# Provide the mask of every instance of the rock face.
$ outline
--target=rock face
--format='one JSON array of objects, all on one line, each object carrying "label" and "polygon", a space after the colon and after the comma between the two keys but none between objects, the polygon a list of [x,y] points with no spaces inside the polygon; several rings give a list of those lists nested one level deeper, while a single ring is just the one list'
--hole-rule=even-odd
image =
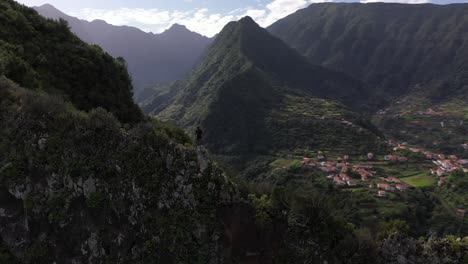
[{"label": "rock face", "polygon": [[222,260],[221,226],[216,217],[216,211],[223,202],[231,199],[235,192],[230,182],[206,155],[199,156],[194,148],[181,145],[169,138],[163,130],[150,123],[142,124],[125,130],[114,117],[103,110],[95,110],[88,114],[68,109],[63,102],[20,89],[3,80],[0,87],[1,100],[0,109],[0,249],[2,244],[20,261],[26,263],[147,263],[151,261],[155,263],[218,263]]},{"label": "rock face", "polygon": [[383,241],[380,247],[380,258],[379,263],[398,264],[434,263],[435,264],[462,263],[468,263],[468,238],[460,239],[462,238],[449,237],[441,239],[431,239],[424,241],[418,241],[413,238],[406,237],[395,233]]}]

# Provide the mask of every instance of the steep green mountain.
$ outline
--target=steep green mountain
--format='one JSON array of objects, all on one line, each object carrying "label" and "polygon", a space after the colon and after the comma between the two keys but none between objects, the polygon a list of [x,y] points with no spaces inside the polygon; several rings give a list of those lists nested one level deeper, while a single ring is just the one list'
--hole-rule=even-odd
[{"label": "steep green mountain", "polygon": [[[174,83],[159,83],[147,86],[143,89],[137,94],[135,96],[135,100],[139,105],[143,112],[151,111],[155,111],[155,106],[164,103],[171,98],[175,91],[176,90],[171,88],[174,86]],[[156,102],[155,99],[156,98],[160,99],[161,102]]]},{"label": "steep green mountain", "polygon": [[132,101],[132,84],[126,69],[126,63],[121,59],[114,59],[99,47],[86,44],[71,33],[65,21],[57,22],[43,18],[34,10],[21,5],[11,0],[0,1],[0,75],[4,75],[21,85],[32,89],[60,94],[68,99],[77,107],[82,110],[89,110],[98,106],[103,107],[115,114],[119,119],[125,122],[132,122],[141,120],[142,116],[139,109]]},{"label": "steep green mountain", "polygon": [[363,4],[355,3],[327,3],[325,4],[314,4],[273,24],[268,30],[307,57],[310,62],[345,72],[365,82],[373,88],[375,98],[384,98],[378,101],[383,109],[376,118],[382,130],[392,137],[444,151],[462,153],[461,144],[465,142],[468,128],[466,105],[468,76],[468,43],[465,38],[468,27],[468,4],[435,5],[431,4],[413,5],[378,3]]},{"label": "steep green mountain", "polygon": [[[237,22],[231,22],[224,28],[208,51],[202,63],[186,81],[178,83],[172,88],[173,98],[166,105],[156,97],[152,113],[164,120],[172,121],[190,130],[199,124],[205,131],[205,143],[214,153],[225,155],[267,154],[286,148],[291,149],[302,146],[319,147],[342,147],[349,145],[372,148],[378,140],[370,124],[349,109],[363,110],[368,108],[368,91],[366,86],[349,76],[312,65],[281,41],[260,27],[250,18],[246,17]],[[344,119],[354,122],[354,124],[344,124]],[[146,110],[152,108],[147,105]]]},{"label": "steep green mountain", "polygon": [[413,5],[378,3],[363,4],[355,3],[326,3],[324,4],[314,4],[279,21],[269,27],[269,31],[305,55],[311,62],[343,71],[367,83],[387,95],[400,96],[409,91],[417,85],[423,86],[427,96],[440,101],[449,95],[455,95],[466,84],[467,72],[468,43],[465,41],[468,22],[467,14],[468,4],[436,5],[431,4]]}]

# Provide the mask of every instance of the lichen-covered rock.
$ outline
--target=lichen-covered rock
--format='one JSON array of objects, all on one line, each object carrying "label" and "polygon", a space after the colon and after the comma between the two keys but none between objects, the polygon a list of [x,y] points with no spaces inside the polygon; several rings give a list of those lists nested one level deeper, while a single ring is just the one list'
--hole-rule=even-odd
[{"label": "lichen-covered rock", "polygon": [[[236,194],[235,187],[206,154],[201,159],[197,150],[190,146],[185,146],[170,138],[163,128],[149,122],[128,128],[123,126],[110,114],[103,110],[94,110],[89,113],[78,112],[61,100],[31,93],[3,81],[0,86],[0,242],[15,257],[25,263],[93,264],[98,263],[219,263],[223,260],[222,227],[216,211]],[[47,135],[47,140],[43,140],[43,135]]]},{"label": "lichen-covered rock", "polygon": [[380,247],[380,263],[385,264],[425,264],[429,263],[434,264],[455,264],[468,263],[468,237],[463,239],[452,236],[449,236],[445,238],[431,238],[424,240],[418,240],[398,234],[394,234],[383,241]]}]

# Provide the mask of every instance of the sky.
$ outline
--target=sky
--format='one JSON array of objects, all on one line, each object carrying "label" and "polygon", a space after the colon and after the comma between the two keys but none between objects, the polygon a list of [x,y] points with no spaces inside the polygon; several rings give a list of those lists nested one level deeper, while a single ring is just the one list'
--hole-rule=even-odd
[{"label": "sky", "polygon": [[[333,0],[77,0],[16,0],[28,6],[39,6],[43,4],[51,4],[66,14],[90,21],[100,19],[114,25],[125,25],[137,27],[146,32],[161,33],[175,23],[184,25],[191,30],[210,37],[218,33],[228,22],[236,20],[248,15],[252,17],[256,22],[265,27],[290,14],[313,3],[328,2],[333,2]],[[468,0],[356,0],[364,3],[375,2],[392,2],[414,4],[427,3],[444,4],[468,2]],[[340,0],[342,2],[353,0]]]}]

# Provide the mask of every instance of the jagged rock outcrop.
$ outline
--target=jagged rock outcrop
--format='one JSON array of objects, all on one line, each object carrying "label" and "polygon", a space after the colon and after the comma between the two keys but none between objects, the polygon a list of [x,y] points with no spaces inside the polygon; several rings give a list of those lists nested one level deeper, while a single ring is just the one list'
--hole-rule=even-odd
[{"label": "jagged rock outcrop", "polygon": [[172,139],[164,129],[149,121],[126,129],[108,112],[98,109],[87,113],[75,111],[72,106],[58,99],[24,90],[4,79],[0,83],[0,173],[0,241],[8,251],[23,263],[149,263],[220,263],[222,259],[222,226],[215,215],[223,202],[229,201],[237,192],[223,172],[213,163],[201,148],[197,150]]}]

